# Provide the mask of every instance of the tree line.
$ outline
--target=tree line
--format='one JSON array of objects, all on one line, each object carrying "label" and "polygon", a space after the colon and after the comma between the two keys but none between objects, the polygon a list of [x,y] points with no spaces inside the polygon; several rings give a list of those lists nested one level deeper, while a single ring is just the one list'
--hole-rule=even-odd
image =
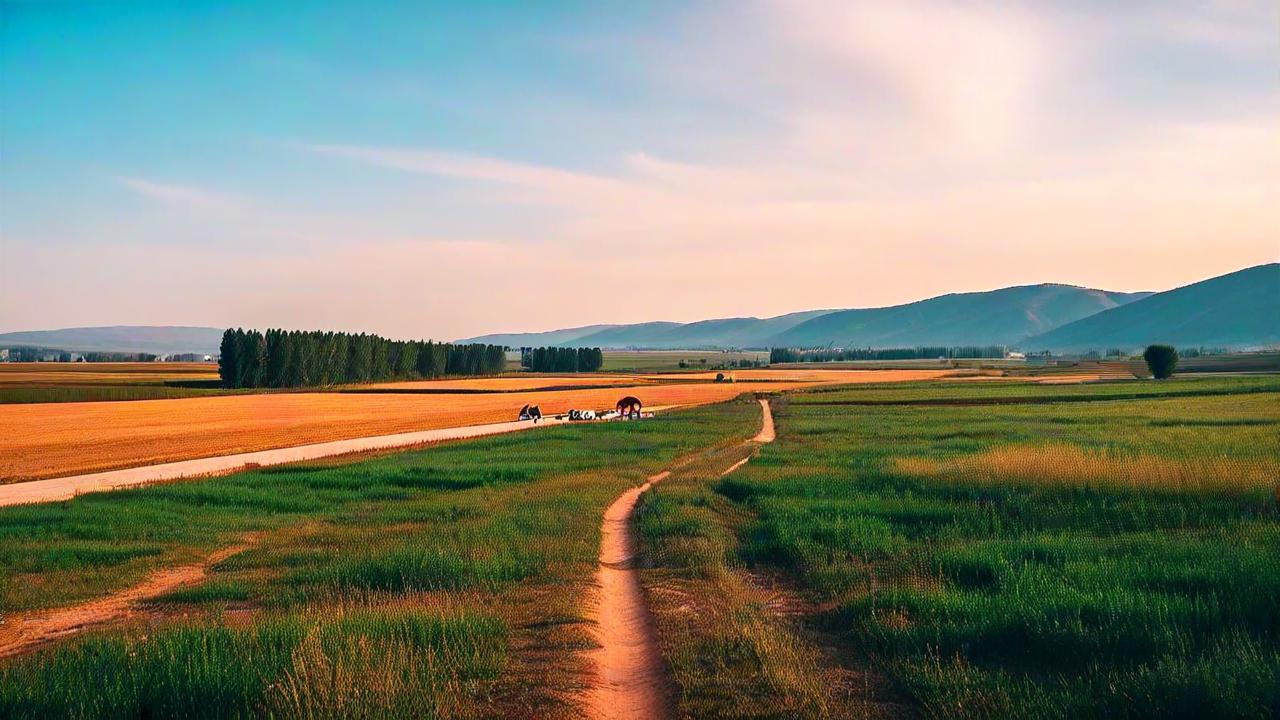
[{"label": "tree line", "polygon": [[929,346],[909,348],[862,349],[854,348],[818,348],[814,349],[794,348],[772,348],[770,352],[770,363],[801,362],[822,362],[868,360],[894,360],[952,358],[1004,358],[1006,353],[1006,346]]},{"label": "tree line", "polygon": [[489,375],[501,373],[505,368],[505,347],[497,345],[436,343],[431,341],[393,341],[373,334],[269,329],[265,332],[235,328],[224,331],[220,347],[219,372],[223,386],[229,388],[294,387],[317,386],[402,379]]},{"label": "tree line", "polygon": [[534,372],[595,372],[603,366],[603,354],[600,348],[581,348],[540,347],[538,348],[521,348],[521,365]]}]

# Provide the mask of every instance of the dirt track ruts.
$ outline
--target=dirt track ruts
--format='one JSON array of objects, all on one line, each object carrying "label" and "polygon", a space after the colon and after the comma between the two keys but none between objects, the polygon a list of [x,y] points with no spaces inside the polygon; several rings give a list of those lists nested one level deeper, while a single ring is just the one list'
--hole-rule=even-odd
[{"label": "dirt track ruts", "polygon": [[136,604],[202,581],[211,566],[250,547],[253,543],[245,542],[216,551],[198,563],[161,569],[154,572],[142,583],[113,594],[71,606],[9,615],[0,626],[0,658],[21,653],[43,644],[78,632],[88,627],[106,623],[126,616],[134,609]]},{"label": "dirt track ruts", "polygon": [[[596,627],[596,638],[600,647],[590,653],[595,665],[595,678],[588,694],[589,716],[598,720],[618,718],[639,720],[665,718],[674,716],[674,691],[658,646],[656,627],[647,605],[638,575],[633,565],[637,543],[630,523],[637,503],[642,494],[671,474],[667,471],[650,477],[644,484],[628,489],[611,504],[603,515],[601,547],[597,572],[598,600],[591,614]],[[775,436],[772,416],[767,400],[760,400],[762,411],[761,431],[748,442],[759,443],[773,442]],[[747,462],[745,458],[724,472],[731,472]]]}]

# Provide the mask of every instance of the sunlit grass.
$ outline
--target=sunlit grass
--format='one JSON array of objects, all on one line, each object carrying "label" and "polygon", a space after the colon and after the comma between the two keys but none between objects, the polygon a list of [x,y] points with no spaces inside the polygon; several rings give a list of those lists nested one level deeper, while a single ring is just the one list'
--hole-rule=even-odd
[{"label": "sunlit grass", "polygon": [[[1280,474],[1280,410],[1275,379],[1242,377],[1072,387],[936,384],[806,393],[776,404],[779,438],[750,463],[684,502],[669,502],[660,492],[646,521],[657,563],[683,568],[687,578],[715,577],[708,564],[788,577],[808,605],[793,632],[798,639],[815,632],[855,659],[865,653],[924,716],[944,718],[1051,717],[1273,717],[1280,707]],[[1036,402],[966,406],[822,404],[869,397],[881,400],[1036,397]],[[695,665],[713,676],[719,667],[742,667],[738,650],[703,645]],[[732,592],[703,581],[697,607],[733,606]],[[751,717],[753,705],[722,695],[716,711]],[[692,613],[687,622],[694,627],[718,628],[713,609],[706,620]],[[825,670],[796,662],[791,671],[819,678]],[[1124,399],[1131,387],[1150,388],[1151,398]],[[820,717],[822,713],[798,705],[790,715]]]},{"label": "sunlit grass", "polygon": [[449,717],[504,716],[512,707],[536,717],[572,716],[564,691],[582,671],[576,649],[590,642],[579,605],[596,563],[601,512],[619,492],[688,453],[739,441],[755,431],[759,406],[745,402],[664,414],[653,421],[570,426],[457,443],[361,461],[282,466],[223,477],[79,497],[69,503],[0,509],[0,610],[8,612],[67,604],[129,587],[153,570],[198,559],[216,548],[247,542],[251,546],[214,566],[203,583],[158,597],[127,627],[92,632],[24,657],[0,661],[0,717]]},{"label": "sunlit grass", "polygon": [[1107,450],[1089,450],[1073,445],[1050,444],[1038,446],[1015,445],[996,447],[977,453],[944,460],[914,457],[897,458],[894,468],[907,474],[927,476],[958,485],[979,485],[1004,483],[1027,484],[1049,484],[1070,487],[1107,487],[1175,492],[1241,492],[1275,488],[1280,481],[1280,458],[1272,460],[1233,456],[1168,457],[1150,454],[1122,454]]}]

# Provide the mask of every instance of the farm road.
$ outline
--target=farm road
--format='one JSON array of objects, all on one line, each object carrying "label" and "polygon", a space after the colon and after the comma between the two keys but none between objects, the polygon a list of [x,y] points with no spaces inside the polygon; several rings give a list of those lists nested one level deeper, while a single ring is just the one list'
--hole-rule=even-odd
[{"label": "farm road", "polygon": [[[283,448],[158,464],[127,469],[0,485],[0,507],[23,504],[63,501],[84,493],[113,490],[159,482],[224,474],[252,468],[365,452],[407,447],[451,440],[465,439],[526,430],[571,422],[550,417],[535,424],[531,421],[518,421],[435,429],[309,444]],[[677,406],[653,407],[654,411],[668,410]]]},{"label": "farm road", "polygon": [[[642,485],[628,489],[611,504],[604,514],[597,580],[599,595],[591,613],[600,647],[590,652],[596,667],[596,675],[588,697],[590,717],[600,720],[616,718],[637,720],[665,718],[674,716],[673,693],[658,646],[656,628],[646,602],[637,572],[632,563],[636,550],[636,540],[631,521],[637,502],[644,492],[670,475],[670,470],[651,477]],[[768,401],[761,399],[762,425],[760,432],[747,443],[771,443],[775,437],[773,419]],[[744,458],[724,472],[729,473],[748,462]]]}]

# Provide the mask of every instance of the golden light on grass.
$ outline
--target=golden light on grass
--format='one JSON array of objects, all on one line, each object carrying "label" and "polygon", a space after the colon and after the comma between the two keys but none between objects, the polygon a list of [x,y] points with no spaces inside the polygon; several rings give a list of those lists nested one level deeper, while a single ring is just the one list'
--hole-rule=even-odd
[{"label": "golden light on grass", "polygon": [[1021,484],[1144,489],[1178,491],[1242,492],[1275,488],[1280,492],[1280,460],[1232,456],[1173,457],[1146,454],[1125,454],[1082,448],[1074,445],[1051,444],[1042,446],[1011,445],[992,448],[981,452],[945,460],[911,457],[896,458],[894,465],[899,472],[966,484]]}]

